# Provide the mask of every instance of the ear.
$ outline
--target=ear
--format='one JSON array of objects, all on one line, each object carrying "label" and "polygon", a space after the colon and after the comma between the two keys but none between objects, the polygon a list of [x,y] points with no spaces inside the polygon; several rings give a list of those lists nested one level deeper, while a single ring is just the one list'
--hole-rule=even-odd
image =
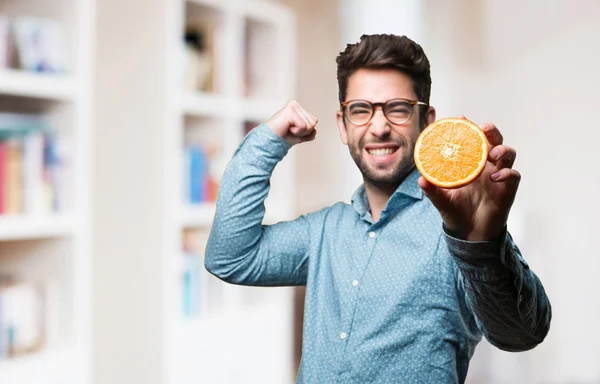
[{"label": "ear", "polygon": [[433,123],[436,119],[436,111],[434,107],[430,106],[429,105],[425,118],[425,125],[427,126]]},{"label": "ear", "polygon": [[341,111],[337,111],[336,116],[337,123],[340,136],[341,140],[344,145],[348,145],[347,131],[346,128],[343,115]]}]

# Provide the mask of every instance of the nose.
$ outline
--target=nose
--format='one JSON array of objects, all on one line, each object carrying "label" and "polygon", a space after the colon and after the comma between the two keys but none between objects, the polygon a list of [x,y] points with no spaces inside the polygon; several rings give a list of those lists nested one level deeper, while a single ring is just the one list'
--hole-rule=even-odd
[{"label": "nose", "polygon": [[391,131],[391,127],[389,122],[385,116],[382,108],[375,108],[372,118],[370,122],[369,131],[375,136],[379,138],[384,138],[388,136]]}]

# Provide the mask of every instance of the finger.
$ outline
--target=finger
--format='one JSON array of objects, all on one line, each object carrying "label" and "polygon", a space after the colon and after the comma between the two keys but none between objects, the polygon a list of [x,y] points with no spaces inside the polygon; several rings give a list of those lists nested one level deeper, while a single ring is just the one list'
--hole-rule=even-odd
[{"label": "finger", "polygon": [[521,174],[516,170],[509,168],[503,168],[494,173],[490,174],[490,179],[495,182],[506,182],[510,184],[518,185],[521,178]]},{"label": "finger", "polygon": [[289,130],[289,132],[296,136],[300,137],[304,137],[310,135],[314,130],[314,128],[310,128],[306,126],[306,121],[305,123],[303,119],[299,119],[300,121],[298,125],[292,126]]},{"label": "finger", "polygon": [[315,128],[308,126],[304,119],[299,116],[300,115],[295,115],[292,119],[288,132],[292,135],[301,138],[311,135]]},{"label": "finger", "polygon": [[307,120],[312,127],[316,126],[318,122],[318,118],[316,116],[309,112],[303,107],[299,104],[297,105],[299,110]]},{"label": "finger", "polygon": [[289,122],[290,126],[289,127],[289,132],[293,134],[298,136],[305,135],[304,131],[307,129],[307,122],[302,118],[300,114],[296,113],[294,109],[293,112],[289,117],[290,121]]},{"label": "finger", "polygon": [[498,145],[492,149],[489,153],[489,161],[496,165],[496,169],[508,168],[512,168],[513,165],[516,158],[516,150],[511,147],[504,145]]},{"label": "finger", "polygon": [[310,113],[308,113],[312,123],[313,127],[317,125],[318,123],[318,118],[314,115]]},{"label": "finger", "polygon": [[480,127],[486,136],[487,140],[492,148],[503,143],[503,136],[495,125],[490,123],[483,123]]},{"label": "finger", "polygon": [[434,185],[428,181],[422,176],[419,177],[418,183],[424,193],[437,209],[441,211],[444,211],[450,202],[448,197],[444,190]]},{"label": "finger", "polygon": [[459,114],[456,116],[458,119],[462,119],[466,120],[466,119],[465,115]]},{"label": "finger", "polygon": [[292,108],[295,112],[297,114],[305,121],[307,127],[312,127],[313,125],[310,118],[309,117],[307,111],[305,111],[303,107],[296,101],[290,104]]}]

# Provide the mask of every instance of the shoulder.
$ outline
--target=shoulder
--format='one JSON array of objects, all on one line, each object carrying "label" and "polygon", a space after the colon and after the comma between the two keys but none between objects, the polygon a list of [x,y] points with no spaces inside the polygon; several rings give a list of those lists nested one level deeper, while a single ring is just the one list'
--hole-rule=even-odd
[{"label": "shoulder", "polygon": [[337,221],[348,220],[357,217],[358,214],[354,208],[349,203],[343,202],[338,202],[332,205],[310,213],[303,215],[312,225],[321,226],[319,225],[331,224]]},{"label": "shoulder", "polygon": [[343,215],[349,214],[353,212],[356,213],[356,210],[349,203],[340,201],[316,211],[304,215],[313,219],[317,219],[321,218],[322,219],[330,216]]}]

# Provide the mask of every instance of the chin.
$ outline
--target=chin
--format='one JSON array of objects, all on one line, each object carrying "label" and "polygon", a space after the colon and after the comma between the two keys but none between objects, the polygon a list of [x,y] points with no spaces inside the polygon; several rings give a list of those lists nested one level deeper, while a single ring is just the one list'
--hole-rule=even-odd
[{"label": "chin", "polygon": [[372,185],[383,188],[396,188],[401,183],[414,167],[414,166],[399,166],[392,170],[387,170],[383,172],[383,170],[376,170],[370,169],[366,172],[362,172],[364,180]]},{"label": "chin", "polygon": [[373,172],[366,172],[368,173],[363,173],[363,177],[365,181],[372,185],[379,187],[387,187],[385,188],[393,187],[397,187],[403,178],[402,176],[396,173],[384,175]]}]

